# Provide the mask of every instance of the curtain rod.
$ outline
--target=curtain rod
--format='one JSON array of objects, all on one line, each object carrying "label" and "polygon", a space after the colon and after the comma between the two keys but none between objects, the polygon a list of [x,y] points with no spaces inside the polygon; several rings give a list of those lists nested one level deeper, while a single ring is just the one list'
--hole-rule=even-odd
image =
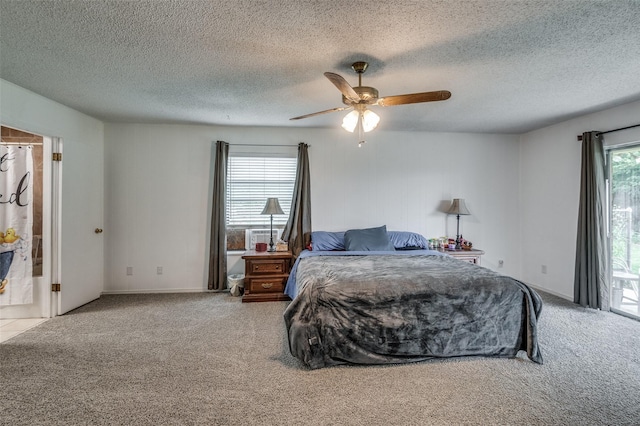
[{"label": "curtain rod", "polygon": [[10,142],[0,141],[0,145],[11,145],[30,146],[41,146],[44,144],[41,142]]},{"label": "curtain rod", "polygon": [[[602,132],[595,132],[599,135],[616,132],[633,128],[638,127],[640,127],[640,124],[637,124],[633,125],[621,128],[610,130]],[[582,135],[578,135],[577,138],[578,141],[582,141]]]},{"label": "curtain rod", "polygon": [[279,144],[253,144],[233,143],[228,144],[231,146],[245,146],[266,147],[292,147],[296,148],[299,146],[297,145],[283,144],[277,145]]}]

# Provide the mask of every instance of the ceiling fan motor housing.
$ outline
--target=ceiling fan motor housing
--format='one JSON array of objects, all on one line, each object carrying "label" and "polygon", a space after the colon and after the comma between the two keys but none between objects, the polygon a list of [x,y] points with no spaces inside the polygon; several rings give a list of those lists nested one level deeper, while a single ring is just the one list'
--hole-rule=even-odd
[{"label": "ceiling fan motor housing", "polygon": [[[374,104],[378,99],[379,94],[378,90],[372,87],[364,86],[357,86],[352,89],[358,94],[361,99],[359,103],[370,104]],[[342,98],[342,102],[347,105],[353,105],[354,103],[343,95]]]}]

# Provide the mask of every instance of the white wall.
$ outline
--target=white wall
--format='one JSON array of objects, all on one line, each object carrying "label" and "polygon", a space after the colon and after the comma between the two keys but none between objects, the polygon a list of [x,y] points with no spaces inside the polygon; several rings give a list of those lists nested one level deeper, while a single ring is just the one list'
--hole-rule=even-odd
[{"label": "white wall", "polygon": [[[522,223],[520,237],[522,252],[522,280],[535,286],[569,299],[573,299],[573,293],[581,160],[581,143],[577,141],[577,135],[593,130],[602,131],[624,127],[640,123],[640,101],[601,112],[587,115],[522,135],[520,145],[520,196]],[[605,135],[606,144],[616,144],[640,139],[640,130],[636,129]],[[542,265],[547,265],[547,274],[542,274]]]},{"label": "white wall", "polygon": [[[354,137],[340,129],[241,128],[183,125],[105,124],[105,210],[106,224],[105,292],[148,291],[200,291],[206,288],[213,147],[216,140],[224,140],[232,144],[285,144],[294,146],[302,141],[311,145],[310,158],[313,226],[315,230],[342,230],[386,224],[389,230],[410,230],[432,237],[455,234],[455,217],[448,218],[437,209],[454,197],[465,198],[472,215],[461,217],[461,233],[478,247],[487,251],[482,264],[495,269],[500,258],[506,262],[502,272],[515,276],[520,272],[518,235],[519,229],[519,214],[516,197],[519,186],[519,150],[517,136],[375,131],[370,136],[366,145],[359,149]],[[126,276],[127,265],[133,267],[133,275]],[[156,274],[157,266],[163,266],[163,275]]]}]

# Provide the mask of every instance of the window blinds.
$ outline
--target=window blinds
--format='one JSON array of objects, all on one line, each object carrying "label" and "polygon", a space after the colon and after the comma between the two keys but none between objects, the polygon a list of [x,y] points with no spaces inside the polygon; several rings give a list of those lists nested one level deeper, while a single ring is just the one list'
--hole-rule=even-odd
[{"label": "window blinds", "polygon": [[277,197],[284,214],[282,215],[273,215],[273,225],[284,225],[288,219],[291,203],[296,174],[296,158],[283,157],[230,156],[228,165],[227,188],[227,226],[234,227],[244,227],[269,226],[270,216],[261,214],[268,197]]}]

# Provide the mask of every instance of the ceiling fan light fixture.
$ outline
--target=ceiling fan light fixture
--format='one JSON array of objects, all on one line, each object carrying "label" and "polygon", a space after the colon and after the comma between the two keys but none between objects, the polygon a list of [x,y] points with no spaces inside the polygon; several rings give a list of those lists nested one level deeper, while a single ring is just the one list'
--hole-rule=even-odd
[{"label": "ceiling fan light fixture", "polygon": [[359,112],[355,110],[353,111],[352,111],[343,118],[342,124],[342,128],[343,128],[347,131],[352,133],[355,131],[358,121],[359,116]]},{"label": "ceiling fan light fixture", "polygon": [[367,109],[362,112],[356,110],[352,111],[343,118],[342,127],[349,132],[353,133],[358,125],[359,118],[362,123],[362,130],[365,132],[369,132],[376,128],[380,120],[380,118],[377,114]]},{"label": "ceiling fan light fixture", "polygon": [[380,118],[377,114],[370,110],[365,110],[362,115],[363,126],[364,132],[368,132],[376,128],[380,120]]}]

